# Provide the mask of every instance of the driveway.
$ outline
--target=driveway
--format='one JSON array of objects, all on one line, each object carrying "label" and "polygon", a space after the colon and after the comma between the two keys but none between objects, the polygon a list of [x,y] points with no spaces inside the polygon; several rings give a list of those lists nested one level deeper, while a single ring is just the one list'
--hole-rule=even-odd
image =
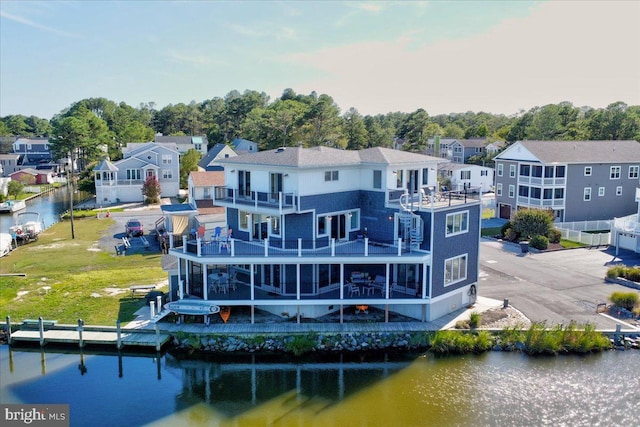
[{"label": "driveway", "polygon": [[508,299],[510,303],[533,321],[546,321],[548,325],[567,324],[572,320],[582,324],[587,322],[595,324],[598,329],[615,329],[618,322],[595,312],[598,303],[608,302],[608,296],[615,291],[629,292],[634,290],[615,284],[611,284],[604,281],[607,269],[612,265],[619,263],[630,265],[640,264],[640,256],[627,250],[616,257],[613,250],[584,248],[550,252],[522,254],[517,245],[482,238],[480,248],[480,260],[479,295],[500,300]]}]

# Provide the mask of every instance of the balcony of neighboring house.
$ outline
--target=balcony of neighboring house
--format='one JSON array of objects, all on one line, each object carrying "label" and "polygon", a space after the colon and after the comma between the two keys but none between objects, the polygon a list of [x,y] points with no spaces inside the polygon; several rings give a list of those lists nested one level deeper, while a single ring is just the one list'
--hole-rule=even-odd
[{"label": "balcony of neighboring house", "polygon": [[261,210],[267,213],[276,214],[296,213],[299,202],[298,197],[293,193],[276,192],[242,191],[240,189],[224,186],[216,186],[214,189],[214,204],[218,206],[237,208],[248,210]]},{"label": "balcony of neighboring house", "polygon": [[481,199],[481,193],[473,191],[470,189],[451,191],[447,189],[442,189],[439,191],[433,186],[420,188],[419,190],[411,193],[405,189],[392,189],[387,191],[387,207],[398,209],[396,208],[408,209],[412,211],[429,211],[435,209],[439,209],[458,206],[471,203],[479,203]]}]

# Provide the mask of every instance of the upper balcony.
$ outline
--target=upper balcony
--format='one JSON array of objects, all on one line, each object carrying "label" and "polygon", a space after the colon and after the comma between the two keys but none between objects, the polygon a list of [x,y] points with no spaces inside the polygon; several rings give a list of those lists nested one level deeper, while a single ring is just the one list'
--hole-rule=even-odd
[{"label": "upper balcony", "polygon": [[296,213],[299,203],[298,197],[293,193],[285,193],[281,192],[275,193],[252,191],[248,194],[241,194],[240,189],[224,186],[216,186],[214,189],[214,204],[218,206],[222,206],[248,210],[260,210],[267,213],[278,214]]},{"label": "upper balcony", "polygon": [[336,241],[335,239],[299,240],[270,240],[246,241],[235,239],[215,240],[189,239],[184,235],[182,240],[175,240],[170,235],[170,250],[172,254],[177,255],[181,253],[201,258],[207,258],[212,262],[230,262],[234,258],[236,263],[238,258],[248,259],[255,258],[264,263],[266,258],[279,258],[279,262],[284,262],[282,258],[289,258],[296,261],[302,258],[310,258],[317,260],[324,258],[333,258],[337,259],[348,257],[382,258],[397,257],[411,258],[416,261],[422,260],[429,255],[430,251],[412,249],[401,238],[394,241],[374,241],[367,238],[360,238],[349,241]]},{"label": "upper balcony", "polygon": [[398,208],[414,211],[431,211],[431,210],[458,206],[471,203],[479,203],[481,199],[481,194],[467,191],[435,191],[434,187],[425,187],[411,194],[406,190],[402,189],[394,189],[388,190],[387,207]]}]

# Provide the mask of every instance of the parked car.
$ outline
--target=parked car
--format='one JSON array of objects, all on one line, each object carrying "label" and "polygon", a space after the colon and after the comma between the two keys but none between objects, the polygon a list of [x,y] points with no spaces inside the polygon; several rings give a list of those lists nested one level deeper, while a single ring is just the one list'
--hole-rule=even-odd
[{"label": "parked car", "polygon": [[142,236],[144,234],[143,227],[142,223],[139,220],[135,219],[129,219],[126,224],[125,227],[125,233],[127,237],[133,236],[134,237]]}]

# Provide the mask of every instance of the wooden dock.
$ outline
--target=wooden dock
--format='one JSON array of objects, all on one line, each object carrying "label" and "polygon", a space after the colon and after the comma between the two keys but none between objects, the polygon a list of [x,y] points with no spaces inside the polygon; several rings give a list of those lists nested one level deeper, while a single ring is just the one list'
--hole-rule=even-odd
[{"label": "wooden dock", "polygon": [[35,328],[30,324],[23,323],[20,329],[9,333],[8,340],[10,344],[21,342],[35,342],[43,346],[49,343],[71,345],[75,345],[82,348],[88,345],[113,346],[117,349],[124,347],[150,347],[158,350],[169,341],[171,335],[156,328],[143,330],[121,329],[119,325],[115,327],[85,327],[84,324],[74,325],[50,325],[45,328],[46,321],[41,321]]}]

